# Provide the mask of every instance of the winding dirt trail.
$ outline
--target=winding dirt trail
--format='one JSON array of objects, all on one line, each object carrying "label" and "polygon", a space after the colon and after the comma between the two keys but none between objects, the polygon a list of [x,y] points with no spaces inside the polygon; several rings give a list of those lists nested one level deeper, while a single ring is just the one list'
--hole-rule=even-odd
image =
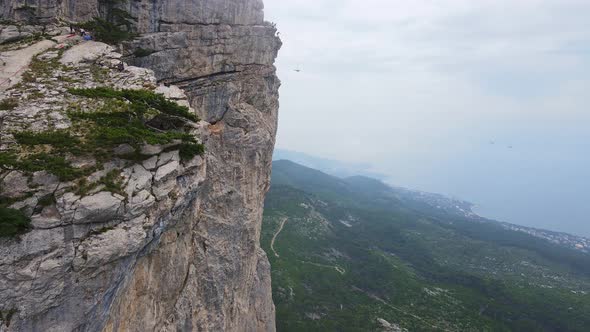
[{"label": "winding dirt trail", "polygon": [[278,258],[281,256],[275,251],[274,244],[277,237],[283,229],[288,219],[287,217],[283,217],[283,218],[281,221],[280,227],[274,235],[271,241],[271,249],[276,257]]},{"label": "winding dirt trail", "polygon": [[[22,76],[30,64],[33,57],[67,40],[69,35],[55,36],[52,40],[45,39],[19,49],[5,51],[0,53],[0,91],[4,91],[12,87],[17,84],[22,80]],[[76,37],[70,40],[77,43],[79,41]]]},{"label": "winding dirt trail", "polygon": [[343,275],[346,273],[346,270],[336,265],[333,266],[317,263],[305,261],[300,261],[301,263],[310,264],[315,266],[327,268],[332,269],[334,269],[339,273]]},{"label": "winding dirt trail", "polygon": [[437,330],[448,332],[456,332],[455,330],[451,330],[444,327],[441,327],[437,325],[432,323],[425,319],[402,309],[393,305],[379,297],[375,295],[361,289],[355,286],[352,286],[352,289],[361,292],[365,294],[371,298],[391,308],[403,314],[407,315],[416,319],[420,321],[426,325]]}]

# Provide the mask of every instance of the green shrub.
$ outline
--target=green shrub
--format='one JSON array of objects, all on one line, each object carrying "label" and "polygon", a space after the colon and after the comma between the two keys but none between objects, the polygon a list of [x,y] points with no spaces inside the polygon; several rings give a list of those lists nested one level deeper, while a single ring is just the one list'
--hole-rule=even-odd
[{"label": "green shrub", "polygon": [[34,13],[36,11],[36,7],[28,5],[29,4],[24,4],[19,6],[15,9],[18,10],[32,12]]},{"label": "green shrub", "polygon": [[106,226],[91,232],[91,234],[97,235],[106,233],[107,232],[116,228],[113,226]]},{"label": "green shrub", "polygon": [[198,155],[202,155],[204,152],[204,146],[203,144],[193,143],[184,143],[179,146],[179,152],[180,156],[183,161],[187,161],[192,159],[196,156]]},{"label": "green shrub", "polygon": [[0,152],[0,169],[7,170],[18,170],[27,173],[33,173],[39,171],[46,171],[56,176],[62,181],[71,181],[86,175],[91,174],[94,170],[94,168],[75,168],[62,156],[58,154],[42,153],[38,153],[22,156],[20,157],[13,153],[9,152]]},{"label": "green shrub", "polygon": [[4,322],[6,327],[10,327],[10,323],[13,316],[13,315],[17,313],[17,310],[13,308],[4,312],[0,311],[0,321],[2,321]]},{"label": "green shrub", "polygon": [[91,190],[95,189],[98,185],[99,184],[95,182],[91,183],[90,184],[86,178],[82,178],[77,181],[76,185],[72,190],[76,195],[81,196],[86,196]]},{"label": "green shrub", "polygon": [[89,183],[87,179],[85,178],[80,179],[73,190],[76,195],[82,196],[86,196],[89,192],[102,185],[104,186],[104,190],[110,192],[119,194],[126,197],[127,195],[123,189],[123,178],[121,175],[121,170],[116,169],[109,172],[104,176],[100,178],[97,182]]},{"label": "green shrub", "polygon": [[122,144],[128,144],[137,148],[141,145],[145,143],[154,145],[159,144],[167,144],[177,140],[187,141],[193,139],[191,135],[180,132],[159,132],[151,129],[135,117],[134,113],[124,111],[111,113],[101,112],[92,113],[76,112],[70,112],[69,115],[72,120],[84,120],[92,122],[93,129],[85,138],[85,146],[86,150],[93,150],[112,147]]},{"label": "green shrub", "polygon": [[139,58],[142,57],[146,57],[154,53],[155,53],[155,51],[150,49],[137,48],[134,52],[133,54],[134,56]]},{"label": "green shrub", "polygon": [[26,145],[51,145],[56,148],[62,149],[65,148],[74,147],[81,142],[76,138],[71,136],[70,132],[63,130],[58,130],[56,131],[40,132],[38,133],[26,131],[26,132],[15,133],[14,136],[16,140],[19,144]]},{"label": "green shrub", "polygon": [[83,24],[82,25],[83,28],[91,32],[94,39],[108,44],[117,44],[122,42],[131,39],[135,36],[131,32],[121,29],[119,25],[113,23],[99,17],[95,17],[94,19]]},{"label": "green shrub", "polygon": [[20,161],[19,169],[31,173],[44,170],[58,177],[62,181],[72,181],[83,176],[89,175],[96,169],[92,168],[74,168],[63,156],[46,153],[37,153],[39,154],[34,154],[25,158]]},{"label": "green shrub", "polygon": [[115,193],[119,194],[122,196],[127,196],[123,189],[123,178],[121,175],[121,170],[116,169],[111,171],[99,180],[99,184],[104,185],[106,190]]},{"label": "green shrub", "polygon": [[30,219],[25,216],[21,211],[4,207],[0,207],[0,237],[12,237],[24,233],[29,230],[30,226]]},{"label": "green shrub", "polygon": [[100,82],[104,82],[108,79],[110,70],[101,66],[97,64],[94,64],[90,66],[90,71],[94,81]]},{"label": "green shrub", "polygon": [[3,170],[14,170],[17,164],[17,157],[14,153],[10,152],[0,152],[0,169]]},{"label": "green shrub", "polygon": [[190,112],[188,107],[179,105],[172,101],[167,100],[163,95],[147,90],[129,90],[131,89],[117,90],[106,87],[99,87],[88,89],[69,89],[68,92],[75,95],[91,98],[113,98],[121,100],[125,100],[131,103],[131,107],[137,116],[141,117],[151,108],[168,115],[184,118],[195,122],[199,121],[198,117]]},{"label": "green shrub", "polygon": [[95,39],[110,44],[116,44],[133,38],[136,36],[131,31],[132,22],[136,20],[126,11],[116,7],[126,1],[119,0],[99,0],[99,4],[101,9],[101,13],[103,17],[95,17],[90,21],[83,24],[82,27],[90,31],[94,38]]},{"label": "green shrub", "polygon": [[41,207],[46,207],[52,205],[56,202],[55,197],[53,194],[48,194],[39,199],[37,204]]},{"label": "green shrub", "polygon": [[18,100],[15,98],[7,98],[1,101],[0,102],[0,110],[12,110],[17,107],[18,107]]}]

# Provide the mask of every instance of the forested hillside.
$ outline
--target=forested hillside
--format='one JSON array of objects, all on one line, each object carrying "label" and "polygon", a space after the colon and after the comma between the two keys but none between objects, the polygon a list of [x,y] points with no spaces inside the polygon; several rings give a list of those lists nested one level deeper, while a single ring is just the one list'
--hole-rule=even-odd
[{"label": "forested hillside", "polygon": [[361,177],[341,179],[286,161],[274,162],[272,185],[266,200],[262,244],[272,264],[273,295],[277,310],[277,331],[446,331],[587,331],[590,324],[590,255],[556,245],[525,233],[508,230],[499,223],[472,215],[460,205],[443,206],[440,199],[433,204],[432,196],[424,198],[405,191],[391,188],[375,180]]}]

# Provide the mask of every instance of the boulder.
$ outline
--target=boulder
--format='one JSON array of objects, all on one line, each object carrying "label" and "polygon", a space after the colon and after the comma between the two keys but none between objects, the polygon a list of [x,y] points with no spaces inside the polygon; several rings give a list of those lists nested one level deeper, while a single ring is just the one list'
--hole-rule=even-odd
[{"label": "boulder", "polygon": [[119,214],[121,207],[122,207],[124,198],[119,195],[108,192],[100,192],[91,196],[83,197],[77,204],[76,210],[74,214],[74,223],[105,223],[122,218]]},{"label": "boulder", "polygon": [[13,171],[6,175],[2,180],[0,184],[0,196],[11,198],[17,198],[25,196],[28,191],[29,191],[28,180],[22,173],[17,171]]},{"label": "boulder", "polygon": [[76,65],[85,62],[93,62],[102,57],[106,56],[111,53],[114,52],[115,48],[109,45],[99,42],[87,41],[80,44],[74,46],[65,52],[60,60],[63,65]]}]

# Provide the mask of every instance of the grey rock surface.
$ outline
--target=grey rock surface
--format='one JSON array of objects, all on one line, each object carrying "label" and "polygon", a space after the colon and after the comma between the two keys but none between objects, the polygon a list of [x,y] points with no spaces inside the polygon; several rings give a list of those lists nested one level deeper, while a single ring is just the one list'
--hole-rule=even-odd
[{"label": "grey rock surface", "polygon": [[[273,63],[281,44],[273,24],[264,22],[262,0],[157,0],[153,1],[129,1],[124,8],[138,20],[134,27],[139,37],[122,45],[122,59],[130,64],[123,73],[108,74],[108,83],[119,88],[138,88],[152,86],[172,100],[187,105],[204,121],[194,125],[194,135],[205,144],[205,156],[182,162],[177,152],[156,146],[146,146],[141,150],[153,156],[136,165],[122,166],[116,162],[88,178],[96,180],[111,170],[121,168],[124,196],[97,188],[83,197],[70,190],[72,183],[61,183],[49,174],[39,174],[35,178],[38,184],[32,196],[13,205],[31,214],[33,230],[15,239],[0,238],[0,312],[13,312],[10,322],[0,323],[0,332],[9,331],[275,331],[274,308],[271,295],[270,265],[259,243],[264,197],[269,187],[272,155],[277,127],[279,81]],[[0,148],[11,144],[10,132],[24,129],[67,128],[70,124],[58,111],[64,90],[38,85],[45,96],[4,115]],[[0,3],[0,18],[21,21],[85,21],[98,13],[97,0],[45,0],[27,1],[33,8],[26,13],[19,9],[21,1],[10,0]],[[94,64],[109,67],[121,58],[112,48],[96,43],[84,43],[70,48],[60,59],[82,77],[92,75],[87,66]],[[55,194],[55,204],[40,209],[36,202],[49,192]],[[132,56],[137,47],[153,50],[152,54],[139,58]],[[91,82],[78,82],[82,87],[92,87]],[[82,164],[92,164],[93,160],[78,160]],[[18,177],[12,176],[8,180],[18,184]],[[81,107],[93,107],[81,101]]]},{"label": "grey rock surface", "polygon": [[30,32],[21,31],[17,26],[11,25],[5,27],[0,30],[0,44],[8,43],[22,39],[32,35]]}]

